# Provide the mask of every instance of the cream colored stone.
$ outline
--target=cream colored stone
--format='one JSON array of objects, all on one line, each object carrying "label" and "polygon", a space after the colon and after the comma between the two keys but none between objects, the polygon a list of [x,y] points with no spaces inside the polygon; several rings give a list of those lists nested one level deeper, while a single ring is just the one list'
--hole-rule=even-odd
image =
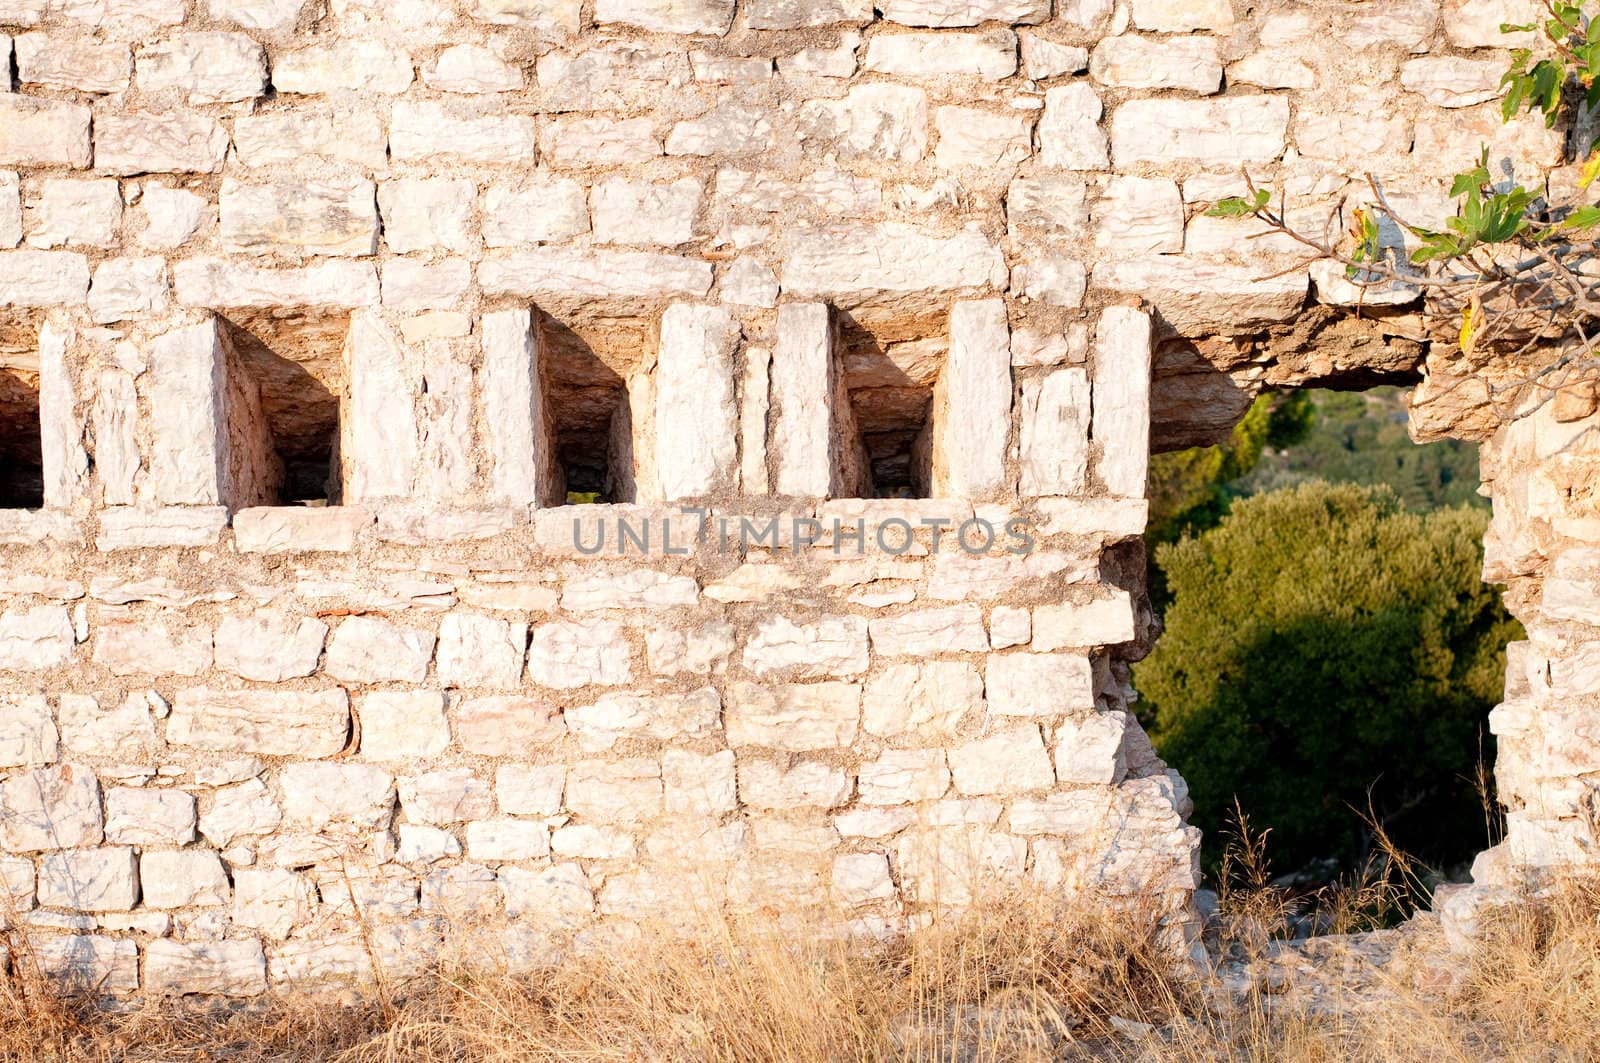
[{"label": "cream colored stone", "polygon": [[860,719],[861,687],[854,683],[826,682],[809,684],[736,683],[728,689],[724,724],[730,746],[757,746],[795,751],[841,748],[849,745],[857,735]]}]

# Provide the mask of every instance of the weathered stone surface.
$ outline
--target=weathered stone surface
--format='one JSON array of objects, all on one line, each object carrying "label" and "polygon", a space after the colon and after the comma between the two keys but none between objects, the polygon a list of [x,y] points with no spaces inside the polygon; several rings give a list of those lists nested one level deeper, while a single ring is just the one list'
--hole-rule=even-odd
[{"label": "weathered stone surface", "polygon": [[1068,654],[1015,653],[991,656],[986,671],[986,689],[991,713],[1002,716],[1043,716],[1085,711],[1093,708],[1094,696],[1092,670],[1087,657]]},{"label": "weathered stone surface", "polygon": [[419,683],[426,678],[435,645],[435,634],[424,630],[397,625],[373,618],[356,616],[346,619],[334,632],[328,643],[324,668],[334,678],[352,682],[375,682],[389,680]]},{"label": "weathered stone surface", "polygon": [[375,305],[379,302],[378,274],[370,263],[333,261],[297,268],[275,269],[215,258],[198,258],[181,261],[173,269],[174,288],[179,301],[185,305],[221,309],[242,309],[284,306],[349,309]]},{"label": "weathered stone surface", "polygon": [[157,257],[109,260],[96,267],[88,297],[91,319],[97,324],[109,324],[137,318],[157,316],[168,306],[169,294],[165,261]]},{"label": "weathered stone surface", "polygon": [[63,304],[82,304],[86,301],[90,277],[87,262],[82,255],[68,252],[17,250],[0,252],[0,306],[29,307],[45,307]]},{"label": "weathered stone surface", "polygon": [[311,617],[296,618],[274,610],[262,610],[247,616],[228,616],[217,628],[214,639],[216,667],[250,680],[273,683],[313,674],[318,664],[328,629],[323,621]]},{"label": "weathered stone surface", "polygon": [[622,639],[620,626],[614,622],[595,621],[591,622],[566,622],[542,625],[534,628],[528,654],[527,669],[528,678],[541,685],[558,689],[568,689],[591,685],[617,685],[629,681],[632,675],[628,645]]},{"label": "weathered stone surface", "polygon": [[1472,106],[1495,98],[1501,94],[1500,81],[1504,64],[1496,60],[1476,60],[1454,57],[1438,56],[1410,60],[1401,67],[1400,82],[1408,90],[1418,94],[1435,106],[1450,108]]},{"label": "weathered stone surface", "polygon": [[1030,80],[1041,81],[1067,74],[1079,73],[1087,69],[1089,62],[1089,52],[1085,47],[1057,42],[1037,32],[1025,31],[1020,34],[1023,71]]},{"label": "weathered stone surface", "polygon": [[526,251],[484,261],[479,268],[479,284],[486,292],[507,295],[632,299],[645,298],[663,299],[703,297],[710,290],[714,272],[709,262],[645,252],[617,251],[576,251],[552,248]]},{"label": "weathered stone surface", "polygon": [[737,806],[735,754],[729,749],[706,755],[669,748],[662,754],[661,773],[664,790],[664,808],[666,812],[711,817],[734,811]]},{"label": "weathered stone surface", "polygon": [[208,942],[182,942],[159,940],[147,945],[145,951],[145,991],[156,994],[201,994],[243,997],[265,993],[267,986],[267,966],[261,943],[252,941]]},{"label": "weathered stone surface", "polygon": [[280,92],[300,94],[319,94],[347,91],[392,94],[403,93],[414,79],[414,70],[408,54],[378,40],[349,39],[275,54],[272,75],[274,87]]},{"label": "weathered stone surface", "polygon": [[55,762],[58,752],[58,734],[49,703],[43,696],[0,696],[0,767],[34,767]]},{"label": "weathered stone surface", "polygon": [[887,750],[876,759],[862,764],[858,779],[859,799],[864,805],[896,805],[937,799],[943,796],[950,783],[950,774],[946,766],[944,750],[939,749],[923,750]]},{"label": "weathered stone surface", "polygon": [[1031,153],[1033,121],[1029,116],[962,107],[941,107],[935,113],[935,126],[939,134],[934,162],[945,168],[980,167],[990,171],[1015,165],[1027,159]]},{"label": "weathered stone surface", "polygon": [[259,931],[271,939],[282,940],[295,928],[310,917],[314,908],[314,899],[310,884],[303,875],[284,869],[252,869],[234,870],[234,902],[232,917],[235,925]]},{"label": "weathered stone surface", "polygon": [[416,760],[440,754],[449,746],[451,737],[449,724],[445,714],[445,698],[439,691],[374,691],[361,695],[356,702],[356,714],[361,723],[360,750],[363,758],[381,761]]},{"label": "weathered stone surface", "polygon": [[543,700],[521,696],[465,698],[453,706],[450,713],[458,742],[469,752],[492,756],[520,755],[559,739],[568,732],[560,708]]},{"label": "weathered stone surface", "polygon": [[1065,603],[1037,607],[1033,614],[1033,649],[1041,653],[1060,649],[1112,645],[1133,640],[1135,636],[1133,603],[1126,592],[1114,591],[1111,597],[1095,599],[1081,604]]},{"label": "weathered stone surface", "polygon": [[787,766],[768,760],[741,760],[738,766],[738,793],[743,804],[755,809],[836,808],[848,801],[851,790],[851,779],[843,770],[821,761],[797,761]]},{"label": "weathered stone surface", "polygon": [[78,105],[8,92],[0,94],[0,165],[86,167],[90,164],[89,109]]},{"label": "weathered stone surface", "polygon": [[1080,494],[1087,487],[1090,417],[1090,386],[1087,374],[1082,369],[1068,368],[1023,382],[1020,435],[1021,459],[1021,491],[1024,496]]},{"label": "weathered stone surface", "polygon": [[37,85],[48,88],[96,93],[119,93],[128,87],[133,73],[132,52],[126,44],[68,39],[43,33],[25,33],[14,38],[14,45],[19,81],[26,85]]},{"label": "weathered stone surface", "polygon": [[1050,758],[1037,727],[1028,725],[996,733],[950,750],[948,754],[950,768],[956,790],[966,796],[1018,793],[1052,787],[1056,781]]},{"label": "weathered stone surface", "polygon": [[975,76],[987,81],[1000,81],[1016,72],[1018,43],[1015,34],[1009,31],[995,31],[988,33],[922,33],[878,34],[870,39],[865,59],[865,68],[869,71],[911,78],[938,78],[952,75]]},{"label": "weathered stone surface", "polygon": [[1096,335],[1092,426],[1096,474],[1109,493],[1123,497],[1139,497],[1145,494],[1150,447],[1150,387],[1152,356],[1152,324],[1148,314],[1130,307],[1111,307],[1102,313]]},{"label": "weathered stone surface", "polygon": [[614,694],[603,697],[592,705],[569,708],[565,714],[567,725],[587,750],[606,750],[620,740],[634,738],[652,738],[660,740],[704,738],[717,730],[721,716],[721,700],[715,688],[707,687],[687,694],[664,693],[651,695]]},{"label": "weathered stone surface", "polygon": [[852,616],[823,618],[815,624],[797,624],[784,617],[774,617],[760,623],[748,639],[744,654],[744,665],[759,676],[781,674],[791,678],[817,678],[858,674],[866,670],[868,663],[868,624],[863,618]]},{"label": "weathered stone surface", "polygon": [[746,24],[752,29],[775,30],[799,29],[845,22],[867,22],[873,17],[872,4],[866,0],[752,0],[743,7]]},{"label": "weathered stone surface", "polygon": [[1212,334],[1291,320],[1304,304],[1309,285],[1307,272],[1291,272],[1275,277],[1263,277],[1259,269],[1185,256],[1151,256],[1100,264],[1095,273],[1095,285],[1112,292],[1137,292],[1145,296],[1173,329],[1184,335]]},{"label": "weathered stone surface", "polygon": [[1088,84],[1075,83],[1047,89],[1045,96],[1045,109],[1038,125],[1039,161],[1045,168],[1077,170],[1103,170],[1109,167],[1106,136],[1098,124],[1104,110],[1101,100]]},{"label": "weathered stone surface", "polygon": [[656,460],[661,496],[670,502],[709,495],[725,484],[725,472],[734,466],[738,455],[737,410],[734,399],[734,354],[740,329],[727,309],[675,304],[663,314],[656,377]]},{"label": "weathered stone surface", "polygon": [[700,34],[720,36],[728,32],[734,12],[734,0],[596,0],[594,19],[599,24],[618,24],[661,33]]},{"label": "weathered stone surface", "polygon": [[522,673],[527,639],[527,625],[461,613],[451,613],[440,625],[437,667],[440,681],[445,687],[484,687],[504,689],[516,686]]},{"label": "weathered stone surface", "polygon": [[72,752],[136,761],[151,754],[161,745],[147,698],[133,693],[112,708],[102,710],[99,702],[88,696],[63,694],[58,698],[58,714],[62,744]]},{"label": "weathered stone surface", "polygon": [[591,226],[584,187],[571,178],[536,177],[492,183],[484,193],[482,206],[484,243],[491,248],[560,241],[590,231]]},{"label": "weathered stone surface", "polygon": [[910,732],[926,731],[931,734],[953,734],[962,720],[970,713],[982,711],[984,703],[982,678],[971,664],[955,661],[928,661],[893,666],[869,678],[863,695],[863,726],[868,733],[888,737]]},{"label": "weathered stone surface", "polygon": [[948,653],[987,651],[989,644],[981,611],[973,604],[940,609],[918,611],[891,617],[875,617],[870,624],[873,647],[880,656],[929,656]]},{"label": "weathered stone surface", "polygon": [[1050,8],[1048,0],[886,0],[882,8],[883,18],[909,26],[945,28],[977,25],[990,21],[1014,24],[1043,22],[1049,18]]},{"label": "weathered stone surface", "polygon": [[660,813],[663,795],[659,762],[649,758],[633,758],[619,761],[582,761],[568,771],[565,805],[580,817],[596,823],[638,824],[652,818]]},{"label": "weathered stone surface", "polygon": [[306,253],[349,257],[371,255],[377,249],[378,217],[373,182],[353,175],[329,175],[258,185],[225,178],[220,194],[221,232],[224,250],[254,252],[287,249]]},{"label": "weathered stone surface", "polygon": [[396,793],[394,780],[388,772],[359,763],[290,763],[280,774],[283,817],[285,825],[313,831],[336,827],[374,828],[386,826],[392,815]]},{"label": "weathered stone surface", "polygon": [[1220,168],[1275,160],[1285,151],[1289,110],[1286,99],[1263,95],[1206,101],[1170,100],[1132,100],[1118,108],[1112,123],[1112,152],[1118,168],[1133,168],[1143,164],[1178,164],[1197,161]]},{"label": "weathered stone surface", "polygon": [[45,938],[32,946],[41,971],[56,985],[67,992],[125,994],[135,992],[140,986],[139,953],[136,941],[105,936],[63,935]]},{"label": "weathered stone surface", "polygon": [[514,114],[486,114],[433,101],[395,104],[390,130],[390,151],[394,158],[401,160],[454,159],[462,162],[502,165],[519,161],[530,163],[535,160],[537,139],[533,117]]},{"label": "weathered stone surface", "polygon": [[516,919],[527,917],[557,928],[570,928],[580,924],[592,916],[594,909],[594,895],[582,867],[574,862],[564,862],[539,870],[501,867],[498,877],[507,916]]},{"label": "weathered stone surface", "polygon": [[94,849],[74,849],[46,854],[39,862],[37,886],[38,901],[41,906],[62,908],[78,912],[110,912],[131,910],[140,897],[140,880],[134,849],[126,847],[106,847]]},{"label": "weathered stone surface", "polygon": [[196,804],[193,795],[182,791],[118,787],[107,791],[105,795],[105,837],[109,843],[144,846],[169,844],[182,846],[195,840]]},{"label": "weathered stone surface", "polygon": [[222,752],[241,752],[280,756],[328,757],[344,749],[349,731],[348,697],[343,689],[316,691],[259,690],[226,692],[201,687],[180,691],[174,700],[166,734],[171,743]]},{"label": "weathered stone surface", "polygon": [[14,606],[0,613],[0,670],[25,671],[49,669],[65,663],[71,659],[75,640],[71,620],[66,608],[59,606],[39,606],[28,608]]},{"label": "weathered stone surface", "polygon": [[782,277],[784,290],[801,297],[832,296],[847,302],[889,293],[942,291],[947,292],[1004,287],[1009,276],[999,250],[978,232],[963,231],[952,237],[930,236],[902,223],[887,223],[874,227],[815,233],[796,233],[788,238]]},{"label": "weathered stone surface", "polygon": [[206,625],[188,625],[165,619],[156,619],[139,622],[105,624],[99,630],[92,660],[117,676],[174,674],[197,677],[211,669],[213,655],[212,630]]},{"label": "weathered stone surface", "polygon": [[171,90],[184,94],[190,104],[229,102],[249,99],[262,95],[267,87],[267,67],[265,54],[258,43],[245,34],[217,32],[194,32],[174,35],[158,43],[140,48],[136,58],[136,77],[141,90],[153,93]]},{"label": "weathered stone surface", "polygon": [[1057,779],[1063,783],[1116,785],[1122,781],[1127,771],[1127,742],[1131,726],[1136,726],[1127,714],[1122,712],[1107,712],[1080,719],[1068,719],[1058,728],[1055,739],[1054,762]]},{"label": "weathered stone surface", "polygon": [[447,48],[421,68],[422,81],[431,88],[442,91],[466,94],[483,94],[513,91],[523,88],[524,80],[521,69],[504,60],[492,49],[478,45],[462,44]]},{"label": "weathered stone surface", "polygon": [[1170,33],[1175,32],[1205,31],[1226,32],[1234,26],[1234,16],[1229,0],[1135,0],[1132,7],[1132,18],[1135,26],[1141,30]]},{"label": "weathered stone surface", "polygon": [[216,853],[202,850],[145,851],[139,860],[139,872],[144,904],[152,909],[218,906],[231,903],[231,887],[220,859]]},{"label": "weathered stone surface", "polygon": [[1217,92],[1221,86],[1222,68],[1215,39],[1198,37],[1160,39],[1125,35],[1104,39],[1095,47],[1090,64],[1091,76],[1100,83],[1117,88],[1146,89],[1176,89],[1208,94]]},{"label": "weathered stone surface", "polygon": [[725,708],[725,727],[730,746],[758,746],[795,751],[837,748],[851,744],[857,732],[860,720],[861,686],[852,683],[825,682],[810,684],[733,684],[727,692],[728,702]]},{"label": "weathered stone surface", "polygon": [[270,833],[282,823],[282,812],[260,779],[250,779],[238,785],[219,789],[213,796],[211,804],[199,817],[200,833],[214,846],[227,847],[239,838]]},{"label": "weathered stone surface", "polygon": [[809,101],[800,109],[801,138],[821,141],[845,158],[879,158],[888,161],[915,162],[922,158],[927,146],[928,103],[926,93],[912,87],[888,84],[854,86],[842,99]]},{"label": "weathered stone surface", "polygon": [[494,800],[491,784],[463,767],[401,777],[398,783],[400,803],[405,816],[414,823],[442,826],[487,817],[494,812]]},{"label": "weathered stone surface", "polygon": [[950,349],[941,384],[946,412],[934,441],[933,478],[942,495],[968,499],[987,499],[1006,487],[1006,456],[1013,390],[1011,371],[1010,338],[1007,307],[1000,299],[979,302],[958,302],[950,311]]}]

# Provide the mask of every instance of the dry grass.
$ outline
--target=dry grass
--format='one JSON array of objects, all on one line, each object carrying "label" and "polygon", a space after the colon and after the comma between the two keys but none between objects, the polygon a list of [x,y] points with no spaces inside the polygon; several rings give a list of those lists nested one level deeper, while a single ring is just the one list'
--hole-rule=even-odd
[{"label": "dry grass", "polygon": [[[955,1061],[1115,1060],[1384,1061],[1575,1060],[1600,1059],[1600,885],[1574,882],[1509,915],[1478,954],[1446,968],[1429,962],[1391,964],[1358,992],[1334,980],[1319,1009],[1269,976],[1283,961],[1269,940],[1291,914],[1289,901],[1267,887],[1230,892],[1211,947],[1232,983],[1173,962],[1134,912],[1121,920],[1036,896],[997,896],[899,940],[827,935],[820,928],[708,918],[691,941],[662,929],[614,939],[537,978],[475,975],[449,965],[380,999],[275,998],[230,1010],[167,1002],[119,1012],[53,995],[22,952],[0,991],[0,1060],[61,1061],[323,1060],[364,1061],[684,1060],[738,1063],[874,1060]],[[1365,917],[1395,884],[1379,875],[1342,901],[1345,918]]]}]

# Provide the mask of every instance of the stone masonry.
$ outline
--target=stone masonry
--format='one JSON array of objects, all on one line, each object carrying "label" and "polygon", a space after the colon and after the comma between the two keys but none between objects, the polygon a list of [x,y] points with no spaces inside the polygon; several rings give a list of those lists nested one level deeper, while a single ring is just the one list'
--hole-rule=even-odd
[{"label": "stone masonry", "polygon": [[1204,208],[1243,187],[1241,166],[1316,212],[1363,203],[1368,169],[1424,222],[1448,212],[1446,161],[1468,139],[1533,177],[1568,180],[1563,131],[1498,121],[1499,23],[1527,17],[1517,0],[1234,3],[1224,0],[562,0],[0,0],[0,692],[0,910],[56,978],[107,992],[237,994],[414,970],[450,942],[516,968],[545,963],[612,924],[693,917],[705,903],[768,913],[828,908],[875,932],[1019,881],[1147,909],[1182,940],[1198,869],[1185,789],[1133,722],[1127,667],[1155,634],[1141,581],[1147,454],[1224,433],[1261,388],[1426,377],[1417,402],[1431,432],[1490,438],[1497,513],[1490,570],[1537,625],[1497,720],[1513,834],[1483,872],[1507,887],[1528,867],[1600,860],[1578,828],[1595,809],[1599,534],[1579,430],[1595,424],[1594,407],[1502,423],[1423,329],[1413,289],[1373,295],[1358,318],[1349,284]]}]

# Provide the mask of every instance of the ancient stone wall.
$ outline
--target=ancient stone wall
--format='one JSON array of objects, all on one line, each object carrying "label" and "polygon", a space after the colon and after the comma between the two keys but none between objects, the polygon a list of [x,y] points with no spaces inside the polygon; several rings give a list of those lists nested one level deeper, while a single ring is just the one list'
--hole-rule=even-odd
[{"label": "ancient stone wall", "polygon": [[1447,159],[1480,134],[1500,162],[1562,179],[1563,131],[1498,123],[1499,26],[1523,5],[1480,0],[1270,4],[1252,17],[1221,0],[787,0],[0,0],[0,505],[0,874],[47,970],[108,990],[230,993],[411,968],[483,925],[482,957],[541,963],[590,929],[717,904],[776,912],[826,906],[875,929],[1020,879],[1145,907],[1181,932],[1198,853],[1184,792],[1131,719],[1126,664],[1152,637],[1139,548],[1148,451],[1225,432],[1261,387],[1414,375],[1429,351],[1412,289],[1369,294],[1363,315],[1330,314],[1359,293],[1243,223],[1202,216],[1249,168],[1313,215],[1367,201],[1366,169],[1425,222],[1448,210]]}]

